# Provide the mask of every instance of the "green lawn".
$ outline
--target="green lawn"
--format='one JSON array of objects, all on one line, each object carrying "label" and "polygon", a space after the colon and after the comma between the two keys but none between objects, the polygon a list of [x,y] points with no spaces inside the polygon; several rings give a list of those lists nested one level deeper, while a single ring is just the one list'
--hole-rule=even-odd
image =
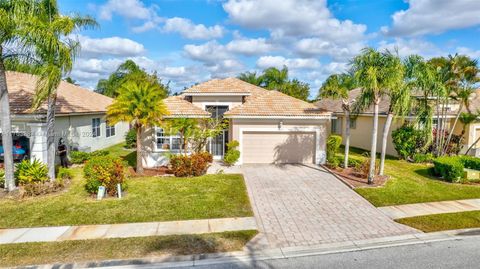
[{"label": "green lawn", "polygon": [[76,241],[68,241],[49,243],[27,243],[0,245],[0,266],[5,267],[39,264],[58,263],[69,263],[76,262],[113,259],[141,258],[165,255],[181,255],[232,251],[241,250],[244,245],[256,235],[257,231],[239,231],[237,232],[228,232],[211,234],[163,236],[129,238],[107,239]]},{"label": "green lawn", "polygon": [[[355,189],[357,192],[376,206],[385,206],[403,204],[438,201],[464,199],[480,198],[480,186],[466,185],[443,182],[429,175],[428,170],[429,166],[424,164],[416,164],[390,157],[386,160],[385,173],[391,177],[384,187],[367,188],[369,187]],[[364,151],[357,149],[351,149],[352,158],[366,158],[361,155]]]},{"label": "green lawn", "polygon": [[476,228],[480,227],[480,211],[470,211],[464,212],[443,214],[439,214],[406,218],[395,220],[398,222],[415,228],[421,230],[425,232],[433,232],[437,231],[459,229],[472,228]]},{"label": "green lawn", "polygon": [[156,177],[134,178],[129,180],[126,196],[121,199],[112,198],[101,201],[97,201],[89,196],[84,189],[84,182],[80,168],[73,169],[75,176],[67,192],[21,200],[0,200],[0,228],[67,225],[139,222],[215,218],[253,216],[242,175],[234,174],[222,174],[208,175],[192,178]]},{"label": "green lawn", "polygon": [[126,160],[129,166],[135,167],[136,163],[136,153],[135,149],[126,149],[125,147],[125,143],[120,143],[105,149],[105,150],[109,151],[110,155],[116,157],[122,158],[122,159]]}]

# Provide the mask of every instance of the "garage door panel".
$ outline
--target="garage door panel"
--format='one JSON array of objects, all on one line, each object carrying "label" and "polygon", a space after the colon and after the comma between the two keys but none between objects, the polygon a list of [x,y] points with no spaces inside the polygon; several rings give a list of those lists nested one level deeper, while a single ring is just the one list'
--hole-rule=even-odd
[{"label": "garage door panel", "polygon": [[315,156],[315,133],[293,132],[244,132],[243,137],[243,163],[313,163]]}]

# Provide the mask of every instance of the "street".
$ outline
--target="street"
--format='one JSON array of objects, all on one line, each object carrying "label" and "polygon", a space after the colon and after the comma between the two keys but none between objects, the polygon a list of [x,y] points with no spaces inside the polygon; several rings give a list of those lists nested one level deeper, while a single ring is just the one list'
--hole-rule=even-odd
[{"label": "street", "polygon": [[[230,268],[234,269],[247,268],[370,268],[403,268],[407,269],[428,268],[479,268],[480,264],[480,237],[476,236],[456,240],[440,241],[421,244],[398,246],[365,250],[361,251],[328,254],[290,258],[275,259],[256,261],[255,260],[232,262],[221,264],[206,263],[202,265],[183,267],[177,268],[202,268],[217,269]],[[120,266],[116,268],[165,268],[165,264],[152,264],[148,265],[138,265]]]}]

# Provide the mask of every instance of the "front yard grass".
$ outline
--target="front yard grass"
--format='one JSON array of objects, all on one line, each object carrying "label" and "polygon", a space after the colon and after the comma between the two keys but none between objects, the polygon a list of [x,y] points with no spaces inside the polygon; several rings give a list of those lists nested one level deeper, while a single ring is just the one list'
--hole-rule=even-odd
[{"label": "front yard grass", "polygon": [[[476,185],[464,185],[460,184],[443,182],[430,175],[428,171],[430,166],[425,164],[416,164],[390,157],[385,161],[385,173],[391,177],[384,186],[372,188],[367,187],[354,189],[358,193],[377,207],[404,204],[428,202],[464,199],[480,198],[480,186]],[[362,156],[363,150],[352,148],[351,153],[352,157],[358,159],[365,159],[366,157]]]},{"label": "front yard grass", "polygon": [[17,266],[38,264],[83,262],[97,260],[139,258],[151,257],[165,255],[182,255],[232,251],[241,250],[245,244],[255,236],[257,231],[248,230],[242,231],[195,235],[183,235],[125,238],[72,241],[68,241],[49,243],[27,243],[0,245],[0,266]]},{"label": "front yard grass", "polygon": [[110,198],[98,201],[88,195],[84,188],[84,182],[81,168],[73,168],[75,176],[70,187],[65,192],[56,194],[19,200],[0,200],[0,228],[70,225],[163,221],[233,217],[253,216],[242,174],[219,174],[190,178],[158,177],[132,178],[128,182],[127,194],[122,199]]},{"label": "front yard grass", "polygon": [[478,228],[480,225],[480,211],[468,211],[466,212],[440,214],[421,216],[406,218],[395,220],[400,223],[407,225],[426,232],[433,232],[438,231],[459,229],[474,228]]}]

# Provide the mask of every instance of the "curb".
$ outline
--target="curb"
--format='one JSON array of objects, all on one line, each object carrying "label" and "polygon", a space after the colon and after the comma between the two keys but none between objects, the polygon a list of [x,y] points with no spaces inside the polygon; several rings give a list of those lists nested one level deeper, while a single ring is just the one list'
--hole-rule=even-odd
[{"label": "curb", "polygon": [[250,263],[264,260],[281,259],[330,254],[351,252],[410,245],[422,244],[426,244],[434,242],[460,240],[473,236],[480,236],[480,228],[453,230],[429,233],[421,233],[355,241],[348,241],[344,242],[302,247],[294,247],[274,248],[259,250],[248,250],[232,252],[188,255],[180,256],[165,256],[148,258],[96,261],[80,263],[56,264],[50,264],[16,267],[14,268],[43,269],[51,268],[62,269],[73,269],[99,267],[106,269],[120,266],[125,269],[130,268],[170,268],[201,265],[205,266],[226,263]]}]

